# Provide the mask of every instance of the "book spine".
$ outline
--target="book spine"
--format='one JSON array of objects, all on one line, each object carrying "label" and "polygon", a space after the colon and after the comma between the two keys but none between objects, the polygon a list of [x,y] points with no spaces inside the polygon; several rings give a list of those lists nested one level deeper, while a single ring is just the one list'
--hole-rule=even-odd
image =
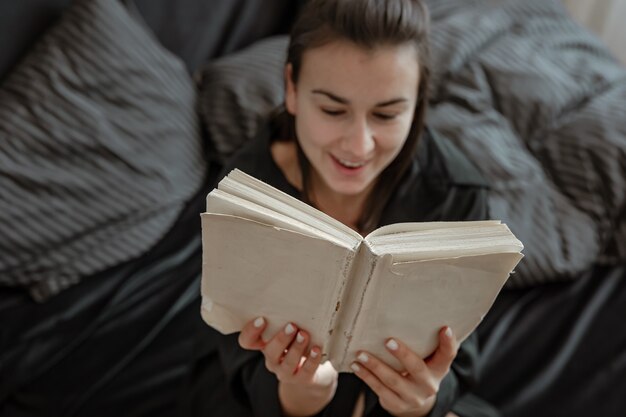
[{"label": "book spine", "polygon": [[348,364],[346,360],[346,356],[349,348],[355,323],[362,306],[367,286],[376,265],[376,258],[372,253],[368,245],[362,242],[358,249],[350,266],[345,284],[336,305],[332,325],[329,330],[329,333],[331,338],[328,351],[331,362],[337,371],[348,371]]},{"label": "book spine", "polygon": [[324,347],[322,357],[331,359],[332,363],[334,358],[331,354],[332,346],[337,335],[333,336],[338,320],[341,316],[340,312],[342,311],[341,306],[344,295],[350,276],[350,272],[359,249],[357,247],[354,251],[349,253],[346,257],[339,278],[341,281],[336,292],[335,302],[331,304],[332,310],[325,335],[327,341]]}]

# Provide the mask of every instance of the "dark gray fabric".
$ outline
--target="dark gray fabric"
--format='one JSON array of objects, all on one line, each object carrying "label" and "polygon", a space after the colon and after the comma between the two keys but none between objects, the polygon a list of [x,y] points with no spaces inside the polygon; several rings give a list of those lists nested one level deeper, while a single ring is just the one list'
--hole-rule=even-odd
[{"label": "dark gray fabric", "polygon": [[34,299],[43,300],[89,275],[141,255],[166,233],[188,199],[200,186],[205,169],[195,110],[195,90],[182,62],[163,49],[145,29],[131,17],[119,2],[107,0],[81,0],[74,3],[57,25],[44,36],[28,56],[5,81],[0,89],[0,252],[0,284],[28,287]]},{"label": "dark gray fabric", "polygon": [[[291,0],[154,0],[111,0],[127,4],[134,3],[145,21],[155,34],[162,45],[182,59],[191,72],[213,58],[227,54],[249,45],[258,39],[287,31],[290,23],[301,1]],[[37,38],[43,34],[61,15],[63,10],[70,4],[72,0],[27,0],[11,1],[0,1],[0,81],[9,73],[21,57],[25,56]]]},{"label": "dark gray fabric", "polygon": [[496,406],[505,417],[534,417],[587,416],[622,417],[626,408],[626,334],[623,330],[623,319],[626,315],[626,265],[615,267],[596,267],[582,274],[573,282],[564,282],[530,288],[506,290],[501,293],[478,330],[483,348],[481,363],[481,382],[476,393]]},{"label": "dark gray fabric", "polygon": [[601,43],[572,20],[558,1],[475,0],[431,0],[429,4],[432,14],[432,39],[435,77],[429,123],[463,150],[491,182],[493,190],[490,201],[491,215],[506,222],[525,245],[525,257],[509,281],[511,285],[526,285],[575,277],[598,261],[617,263],[626,259],[626,72]]},{"label": "dark gray fabric", "polygon": [[[199,316],[200,304],[199,289],[202,258],[199,213],[205,208],[207,183],[190,201],[168,233],[143,256],[89,277],[78,285],[68,288],[44,303],[34,303],[26,292],[15,288],[0,287],[0,416],[5,417],[146,417],[189,416],[179,411],[182,394],[187,394],[184,385],[194,351],[193,341],[197,327],[208,328]],[[202,387],[205,395],[218,381],[212,381]],[[235,416],[209,412],[203,416]]]},{"label": "dark gray fabric", "polygon": [[297,10],[299,1],[293,0],[175,0],[133,0],[136,4],[142,15],[164,46],[178,55],[184,60],[191,71],[198,69],[213,58],[229,54],[251,44],[258,39],[288,31],[290,22]]},{"label": "dark gray fabric", "polygon": [[278,36],[257,42],[257,43],[239,52],[217,60],[204,67],[198,74],[200,78],[199,89],[199,113],[209,138],[210,154],[216,161],[223,163],[245,143],[255,137],[261,127],[265,124],[269,112],[284,101],[284,84],[283,71],[288,43],[288,36]]},{"label": "dark gray fabric", "polygon": [[2,82],[9,73],[28,52],[37,39],[58,19],[64,9],[69,5],[71,0],[23,0],[18,2],[12,1],[0,1],[0,82]]}]

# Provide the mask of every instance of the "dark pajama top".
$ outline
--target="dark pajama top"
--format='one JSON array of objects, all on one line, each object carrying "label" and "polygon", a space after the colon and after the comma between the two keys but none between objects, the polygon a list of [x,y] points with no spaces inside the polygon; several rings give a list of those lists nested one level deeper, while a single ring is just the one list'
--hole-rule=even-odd
[{"label": "dark pajama top", "polygon": [[[487,219],[487,185],[474,166],[453,146],[427,128],[420,140],[412,165],[396,189],[384,210],[379,226],[401,222],[477,220]],[[219,355],[229,386],[236,398],[253,410],[254,416],[281,416],[276,377],[265,368],[262,353],[240,349],[236,335],[219,336]],[[226,164],[220,179],[235,167],[301,200],[301,193],[290,184],[272,158],[270,150],[271,129],[266,129],[259,137],[247,145]],[[435,407],[428,416],[444,416],[458,397],[472,388],[476,378],[476,364],[478,352],[476,337],[472,335],[461,346],[449,373],[442,382]],[[364,392],[366,401],[365,416],[388,416],[378,403],[377,396],[360,380],[352,374],[341,373],[335,397],[319,416],[350,416],[360,392]]]}]

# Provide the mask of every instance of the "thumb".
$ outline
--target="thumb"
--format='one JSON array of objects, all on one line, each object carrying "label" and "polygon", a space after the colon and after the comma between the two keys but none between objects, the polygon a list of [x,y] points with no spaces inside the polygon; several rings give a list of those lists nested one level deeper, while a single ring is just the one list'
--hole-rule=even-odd
[{"label": "thumb", "polygon": [[265,344],[261,336],[264,330],[267,326],[267,321],[263,317],[259,317],[250,321],[245,325],[240,334],[238,340],[240,346],[245,349],[252,350],[260,350],[264,348]]},{"label": "thumb", "polygon": [[428,365],[431,370],[435,372],[442,378],[447,374],[453,361],[457,354],[458,348],[458,343],[450,327],[447,326],[439,330],[439,345],[432,357],[428,362]]},{"label": "thumb", "polygon": [[313,380],[316,385],[329,386],[336,383],[338,376],[337,372],[333,366],[330,361],[326,361],[318,366]]}]

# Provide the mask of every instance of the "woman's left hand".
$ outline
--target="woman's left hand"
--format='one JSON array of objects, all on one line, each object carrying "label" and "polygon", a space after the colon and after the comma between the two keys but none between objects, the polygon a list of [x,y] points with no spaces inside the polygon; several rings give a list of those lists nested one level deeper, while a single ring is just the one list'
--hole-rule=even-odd
[{"label": "woman's left hand", "polygon": [[398,372],[384,362],[367,352],[358,352],[357,361],[352,364],[352,368],[356,375],[360,378],[377,394],[381,406],[392,415],[399,417],[421,417],[427,415],[434,406],[441,381],[449,371],[451,365],[458,351],[458,344],[451,331],[447,326],[439,331],[439,345],[436,351],[430,357],[425,360],[421,358],[401,342],[395,339],[386,340],[385,346],[390,353],[397,358],[404,368],[405,372]]}]

